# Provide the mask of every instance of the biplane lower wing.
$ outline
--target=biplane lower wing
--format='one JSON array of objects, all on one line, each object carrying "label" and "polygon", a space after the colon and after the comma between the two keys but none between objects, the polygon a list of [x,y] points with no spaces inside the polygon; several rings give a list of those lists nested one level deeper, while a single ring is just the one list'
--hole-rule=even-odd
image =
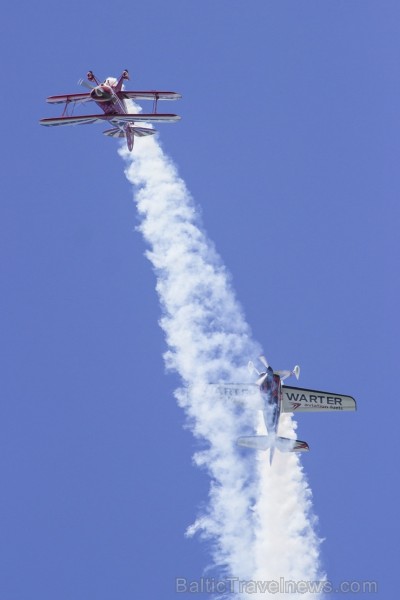
[{"label": "biplane lower wing", "polygon": [[356,411],[356,402],[354,398],[350,396],[337,394],[329,392],[284,386],[282,388],[283,397],[282,404],[282,412],[307,412]]},{"label": "biplane lower wing", "polygon": [[180,119],[179,115],[169,114],[159,114],[154,113],[150,114],[124,114],[110,115],[102,114],[96,115],[66,116],[62,117],[41,119],[40,124],[47,126],[74,125],[87,124],[105,121],[117,126],[123,126],[129,123],[132,124],[143,121],[150,122],[173,122]]},{"label": "biplane lower wing", "polygon": [[179,121],[181,117],[175,114],[169,114],[155,113],[145,114],[142,113],[138,114],[132,114],[110,115],[106,118],[112,122],[132,123],[140,121],[153,122],[174,122]]},{"label": "biplane lower wing", "polygon": [[84,124],[88,124],[105,121],[110,119],[105,118],[105,115],[88,115],[86,116],[68,116],[52,118],[45,118],[40,120],[40,124],[46,126],[76,125]]}]

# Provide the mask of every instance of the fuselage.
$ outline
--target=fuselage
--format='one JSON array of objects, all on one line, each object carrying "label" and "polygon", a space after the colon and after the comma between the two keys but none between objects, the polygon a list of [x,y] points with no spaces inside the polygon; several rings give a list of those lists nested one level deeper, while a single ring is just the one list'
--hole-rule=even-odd
[{"label": "fuselage", "polygon": [[106,83],[103,83],[93,88],[90,94],[93,101],[102,109],[105,114],[127,114],[126,107],[124,101],[120,99],[113,88],[113,86]]},{"label": "fuselage", "polygon": [[277,433],[281,411],[282,401],[282,384],[280,376],[274,373],[272,368],[268,367],[266,374],[266,376],[260,385],[260,391],[264,402],[263,413],[265,424],[269,435],[276,435]]},{"label": "fuselage", "polygon": [[[93,88],[90,94],[91,98],[103,111],[107,115],[128,114],[127,108],[123,99],[119,98],[117,94],[119,85],[116,79],[110,78]],[[133,128],[131,124],[127,123],[123,128],[124,135],[126,139],[129,151],[133,150],[134,138]]]}]

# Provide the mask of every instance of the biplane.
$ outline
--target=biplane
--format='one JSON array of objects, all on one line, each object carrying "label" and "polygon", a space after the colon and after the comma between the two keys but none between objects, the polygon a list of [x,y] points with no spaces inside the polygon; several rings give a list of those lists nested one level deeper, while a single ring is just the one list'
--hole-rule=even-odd
[{"label": "biplane", "polygon": [[[182,97],[179,93],[167,91],[124,91],[123,86],[124,81],[129,79],[129,72],[125,69],[119,78],[108,77],[101,83],[91,70],[87,74],[87,81],[81,80],[77,83],[91,90],[88,92],[53,96],[47,97],[47,102],[51,104],[64,104],[64,110],[60,117],[40,119],[40,124],[46,126],[76,125],[106,122],[113,127],[104,131],[105,135],[116,138],[126,138],[127,146],[130,152],[133,148],[135,138],[154,134],[156,130],[151,127],[141,126],[140,123],[163,122],[176,122],[181,118],[175,114],[157,113],[158,100],[175,100]],[[130,113],[127,104],[128,100],[153,100],[153,109],[151,113]],[[104,114],[73,115],[75,105],[94,101],[102,110]]]}]

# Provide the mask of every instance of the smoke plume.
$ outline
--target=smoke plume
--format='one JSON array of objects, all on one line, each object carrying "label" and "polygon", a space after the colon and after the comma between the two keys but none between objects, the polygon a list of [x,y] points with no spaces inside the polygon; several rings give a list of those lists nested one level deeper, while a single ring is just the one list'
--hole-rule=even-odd
[{"label": "smoke plume", "polygon": [[[247,362],[257,357],[262,348],[253,340],[242,310],[236,299],[229,275],[214,247],[204,231],[194,202],[171,160],[165,155],[156,136],[138,140],[131,154],[125,149],[119,150],[126,163],[126,176],[134,187],[134,198],[140,218],[140,230],[148,246],[147,255],[157,277],[156,289],[161,307],[160,325],[164,332],[168,350],[164,356],[167,368],[179,373],[183,385],[176,393],[177,401],[185,411],[193,434],[202,441],[204,448],[194,456],[194,461],[208,472],[210,479],[209,499],[206,509],[188,529],[188,535],[198,534],[212,542],[213,564],[220,577],[234,577],[240,580],[314,580],[319,578],[319,541],[314,530],[310,492],[297,455],[276,452],[272,469],[263,453],[256,454],[237,449],[236,438],[257,428],[263,430],[259,416],[211,393],[209,384],[220,382],[248,382],[252,380],[246,368]],[[279,434],[294,438],[295,424],[290,416],[282,415]],[[247,597],[246,593],[237,593],[239,597]],[[287,595],[278,593],[276,599]],[[301,598],[312,597],[302,593]]]}]

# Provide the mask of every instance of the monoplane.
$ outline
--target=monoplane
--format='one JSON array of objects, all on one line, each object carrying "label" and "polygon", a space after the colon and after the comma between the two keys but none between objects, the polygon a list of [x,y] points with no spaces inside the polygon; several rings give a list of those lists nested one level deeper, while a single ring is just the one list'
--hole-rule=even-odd
[{"label": "monoplane", "polygon": [[[61,117],[40,119],[40,124],[47,126],[75,125],[107,122],[113,127],[103,132],[105,135],[116,138],[126,138],[128,149],[133,150],[134,138],[155,134],[155,129],[138,125],[142,122],[174,122],[180,119],[179,115],[157,113],[158,100],[175,100],[182,97],[179,93],[167,91],[124,91],[123,82],[129,78],[128,70],[124,70],[119,79],[108,77],[102,84],[90,70],[87,74],[88,81],[80,80],[78,83],[90,89],[87,93],[68,94],[47,97],[47,102],[51,104],[64,104],[64,110]],[[127,100],[153,100],[153,111],[149,113],[132,113],[128,111]],[[94,101],[102,110],[104,114],[73,115],[75,105]]]},{"label": "monoplane", "polygon": [[296,365],[293,370],[274,371],[264,356],[258,357],[265,368],[261,373],[257,370],[253,363],[249,362],[249,371],[257,373],[257,381],[253,384],[243,384],[231,383],[218,385],[220,395],[230,398],[241,403],[262,411],[264,420],[268,435],[255,435],[238,437],[237,445],[261,451],[270,450],[270,465],[273,459],[275,448],[283,452],[301,452],[308,451],[309,447],[306,442],[279,436],[278,431],[279,421],[281,413],[347,411],[356,411],[356,400],[350,396],[333,393],[283,385],[283,381],[292,375],[299,379],[300,367]]}]

